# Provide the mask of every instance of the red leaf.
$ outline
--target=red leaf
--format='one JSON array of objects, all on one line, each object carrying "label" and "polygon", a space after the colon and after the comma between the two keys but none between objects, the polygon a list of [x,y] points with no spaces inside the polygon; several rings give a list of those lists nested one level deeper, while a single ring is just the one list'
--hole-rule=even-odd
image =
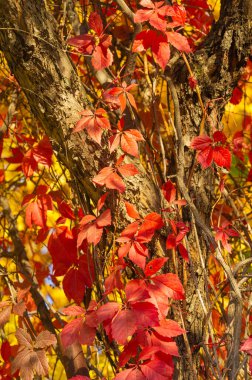
[{"label": "red leaf", "polygon": [[112,320],[112,319],[119,309],[119,304],[116,302],[109,302],[104,305],[103,305],[97,310],[97,314],[98,322],[100,323],[108,320]]},{"label": "red leaf", "polygon": [[203,136],[198,136],[192,139],[190,147],[197,150],[203,150],[211,145],[213,141],[210,137],[206,135],[201,135]]},{"label": "red leaf", "polygon": [[60,334],[63,346],[66,348],[67,347],[78,341],[80,329],[81,329],[83,322],[82,318],[78,318],[68,323],[62,330]]},{"label": "red leaf", "polygon": [[[106,294],[108,294],[114,290],[115,288],[120,289],[124,289],[124,286],[122,282],[121,277],[120,268],[117,268],[119,269],[113,271],[105,280],[105,288]],[[123,267],[122,268],[123,270]]]},{"label": "red leaf", "polygon": [[186,331],[179,326],[178,323],[172,320],[166,319],[159,321],[159,326],[152,327],[157,333],[163,337],[169,338],[176,337],[186,332]]},{"label": "red leaf", "polygon": [[94,340],[96,335],[96,327],[92,327],[87,324],[88,323],[83,323],[83,324],[80,330],[79,341],[80,344],[89,345],[87,346],[93,345]]},{"label": "red leaf", "polygon": [[133,176],[139,174],[139,172],[137,168],[136,168],[134,164],[124,164],[120,166],[119,165],[118,170],[122,176]]},{"label": "red leaf", "polygon": [[124,152],[129,154],[135,157],[137,157],[139,156],[138,152],[138,148],[137,141],[143,141],[144,139],[141,133],[136,130],[130,129],[125,131],[124,131],[121,136],[121,147]]},{"label": "red leaf", "polygon": [[182,34],[175,32],[166,32],[166,35],[168,40],[174,47],[180,51],[188,53],[192,52],[188,42],[187,38],[182,35]]},{"label": "red leaf", "polygon": [[134,310],[135,314],[135,319],[137,324],[137,328],[144,328],[149,326],[153,326],[157,325],[159,320],[158,311],[156,307],[150,302],[139,302],[132,304],[132,310]]},{"label": "red leaf", "polygon": [[[137,242],[133,242],[129,250],[129,256],[130,260],[144,270],[146,261],[146,257],[148,256],[148,250],[144,245]],[[119,256],[120,258],[120,253]]]},{"label": "red leaf", "polygon": [[63,229],[59,229],[53,232],[50,236],[48,243],[48,249],[52,257],[55,275],[58,276],[64,275],[72,265],[76,263],[77,259],[77,243],[73,236],[71,231],[67,227],[63,227]]},{"label": "red leaf", "polygon": [[177,247],[179,251],[179,252],[183,259],[187,262],[189,262],[189,258],[187,249],[186,249],[182,243],[180,243],[180,245],[179,243]]},{"label": "red leaf", "polygon": [[249,337],[241,346],[240,351],[242,351],[246,352],[251,355],[252,355],[252,337]]},{"label": "red leaf", "polygon": [[156,359],[155,359],[151,361],[143,364],[142,366],[141,364],[141,370],[145,376],[147,380],[167,380],[167,366],[164,361]]},{"label": "red leaf", "polygon": [[102,195],[99,199],[97,203],[97,210],[100,211],[104,205],[107,197],[109,193],[107,191],[106,193]]},{"label": "red leaf", "polygon": [[168,249],[172,249],[176,248],[176,236],[173,234],[169,234],[166,241],[166,248]]},{"label": "red leaf", "polygon": [[128,341],[127,340],[128,337],[133,335],[136,329],[136,320],[134,312],[131,310],[126,309],[118,312],[113,319],[111,327],[112,327],[112,337],[120,344],[124,344]]},{"label": "red leaf", "polygon": [[201,151],[200,152],[197,157],[198,162],[200,163],[203,169],[205,169],[209,167],[212,164],[213,160],[213,151],[212,147],[209,147]]},{"label": "red leaf", "polygon": [[130,280],[127,284],[125,288],[126,298],[127,298],[127,302],[134,303],[138,301],[142,301],[145,299],[149,298],[149,294],[147,290],[147,289],[142,286],[141,280],[140,280],[134,279],[136,280]]},{"label": "red leaf", "polygon": [[175,274],[170,273],[166,274],[162,274],[152,278],[152,280],[162,293],[166,294],[168,298],[169,297],[177,300],[180,299],[184,299],[184,295],[185,293],[182,285],[177,275]]},{"label": "red leaf", "polygon": [[214,142],[220,142],[224,144],[226,142],[227,138],[224,133],[220,131],[216,131],[215,133],[214,131],[213,138]]},{"label": "red leaf", "polygon": [[141,371],[136,368],[131,368],[123,371],[116,375],[117,376],[113,379],[116,380],[146,380],[146,378],[142,373]]},{"label": "red leaf", "polygon": [[74,305],[63,309],[63,313],[66,315],[75,316],[77,316],[85,314],[85,310],[81,307],[76,305]]},{"label": "red leaf", "polygon": [[102,186],[104,185],[108,188],[118,190],[122,194],[125,190],[125,185],[121,177],[116,173],[114,168],[110,167],[105,167],[93,178],[93,182],[98,185]]},{"label": "red leaf", "polygon": [[33,199],[34,201],[28,204],[26,208],[26,218],[25,218],[27,226],[31,228],[34,224],[43,228],[46,229],[47,210],[52,210],[53,208],[52,198],[49,194],[45,194],[48,188],[49,187],[41,185],[37,187],[37,195],[29,195],[25,197],[22,203],[22,206],[26,205],[28,201]]},{"label": "red leaf", "polygon": [[96,220],[96,222],[97,226],[101,228],[101,227],[105,227],[106,226],[111,225],[111,211],[112,210],[108,209],[102,213]]},{"label": "red leaf", "polygon": [[127,213],[130,217],[135,219],[139,219],[140,217],[135,207],[130,203],[126,201],[124,201]]},{"label": "red leaf", "polygon": [[167,11],[168,7],[167,6],[163,6],[163,2],[154,2],[154,3],[150,0],[144,0],[140,1],[140,3],[145,9],[138,10],[135,14],[134,18],[134,22],[139,23],[147,21],[155,28],[162,31],[165,31],[167,26],[167,22],[165,18]]},{"label": "red leaf", "polygon": [[217,165],[221,167],[225,167],[228,169],[230,169],[231,163],[231,154],[229,150],[225,148],[218,146],[219,147],[215,147],[213,153],[213,160]]},{"label": "red leaf", "polygon": [[162,217],[158,214],[154,212],[145,216],[144,220],[138,232],[138,241],[141,242],[147,242],[151,240],[156,230],[157,230],[163,227],[163,222]]},{"label": "red leaf", "polygon": [[157,258],[152,260],[147,264],[147,265],[144,272],[147,277],[152,275],[154,274],[161,269],[166,262],[167,262],[168,258]]},{"label": "red leaf", "polygon": [[243,96],[243,92],[239,87],[235,87],[233,91],[232,96],[230,100],[230,103],[234,105],[238,105],[241,101]]},{"label": "red leaf", "polygon": [[53,153],[50,141],[48,137],[46,135],[37,145],[36,143],[32,150],[33,152],[33,158],[39,163],[47,167],[50,167],[52,163],[52,155]]},{"label": "red leaf", "polygon": [[96,46],[93,52],[93,56],[92,57],[91,62],[95,70],[101,70],[112,65],[113,61],[113,55],[111,51],[107,47],[111,45],[112,36],[104,35],[100,40],[100,45]]},{"label": "red leaf", "polygon": [[86,128],[88,133],[90,137],[94,140],[100,145],[101,145],[101,138],[103,131],[103,129],[110,129],[110,123],[108,119],[106,117],[107,115],[105,110],[101,108],[99,108],[94,113],[90,110],[83,110],[81,113],[83,116],[77,123],[75,128],[74,128],[73,132],[79,132],[84,129]]},{"label": "red leaf", "polygon": [[102,20],[100,16],[97,12],[91,12],[90,14],[88,23],[90,28],[93,29],[98,36],[102,34],[103,30],[103,25]]},{"label": "red leaf", "polygon": [[75,268],[71,268],[66,274],[64,277],[63,282],[63,288],[66,295],[69,300],[74,299],[76,303],[81,303],[83,300],[84,295],[85,291],[85,284],[82,273],[79,269]]},{"label": "red leaf", "polygon": [[163,183],[162,190],[163,194],[165,198],[168,202],[169,203],[173,203],[175,201],[176,197],[176,189],[173,183],[169,180],[164,184]]}]

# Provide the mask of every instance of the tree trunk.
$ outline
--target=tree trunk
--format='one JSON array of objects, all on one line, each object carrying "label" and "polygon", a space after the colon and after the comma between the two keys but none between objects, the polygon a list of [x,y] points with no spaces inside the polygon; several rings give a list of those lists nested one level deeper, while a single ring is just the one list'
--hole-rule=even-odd
[{"label": "tree trunk", "polygon": [[[182,197],[190,198],[191,202],[183,217],[192,227],[188,242],[188,248],[190,255],[190,266],[180,264],[177,270],[184,284],[186,292],[186,300],[182,308],[182,314],[186,313],[185,326],[189,337],[178,341],[182,357],[178,360],[174,379],[197,379],[199,364],[198,352],[206,327],[206,316],[208,312],[207,283],[206,278],[210,241],[206,231],[210,226],[210,218],[214,180],[214,173],[210,170],[202,171],[195,163],[195,156],[188,147],[192,138],[200,133],[208,132],[220,121],[224,108],[237,82],[250,48],[252,9],[249,0],[223,0],[220,19],[213,27],[202,47],[194,54],[190,56],[190,64],[192,71],[197,73],[200,97],[195,95],[188,85],[188,70],[183,60],[179,59],[170,69],[165,72],[167,82],[174,104],[175,122],[178,138],[177,142],[176,171],[178,186]],[[55,20],[47,10],[44,3],[38,0],[0,0],[0,45],[12,72],[26,95],[33,114],[38,118],[51,141],[55,154],[69,170],[72,176],[73,186],[80,198],[87,196],[96,202],[101,195],[92,182],[92,178],[103,167],[110,163],[111,157],[107,148],[97,149],[97,144],[84,133],[70,133],[79,118],[79,113],[83,108],[92,106],[87,99],[85,91],[59,37]],[[154,211],[160,213],[162,206],[162,197],[159,189],[136,158],[133,161],[140,171],[139,175],[126,180],[127,189],[125,199],[136,205],[141,215]],[[167,255],[164,246],[164,237],[160,234],[155,245],[152,249],[152,255],[162,256]],[[237,352],[230,363],[230,379],[233,379],[238,359]],[[126,222],[124,212],[118,228],[123,228]],[[193,354],[191,356],[189,348],[191,346]],[[204,106],[203,111],[199,99]],[[193,211],[195,206],[198,214]],[[73,371],[78,374],[78,368]]]}]

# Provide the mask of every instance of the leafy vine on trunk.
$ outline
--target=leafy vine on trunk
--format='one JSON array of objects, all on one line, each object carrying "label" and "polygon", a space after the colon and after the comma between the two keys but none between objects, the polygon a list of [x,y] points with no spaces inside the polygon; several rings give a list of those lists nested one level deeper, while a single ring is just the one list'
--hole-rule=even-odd
[{"label": "leafy vine on trunk", "polygon": [[[57,371],[57,359],[61,361],[68,378],[87,379],[89,375],[101,379],[105,370],[94,360],[95,350],[107,360],[107,379],[124,380],[134,378],[145,380],[224,378],[234,379],[246,372],[245,360],[241,361],[240,342],[243,332],[242,322],[249,311],[249,301],[244,301],[243,282],[249,281],[245,272],[242,283],[225,252],[231,252],[229,238],[240,239],[251,249],[247,217],[234,201],[228,189],[236,185],[231,165],[232,155],[245,162],[244,156],[249,157],[249,142],[241,139],[236,145],[228,140],[222,122],[225,107],[245,71],[251,49],[251,33],[252,11],[249,0],[221,0],[219,18],[214,21],[206,0],[191,0],[159,2],[149,0],[104,2],[74,1],[0,0],[0,48],[4,55],[3,71],[8,73],[3,92],[9,107],[3,120],[1,135],[4,153],[9,141],[9,152],[4,158],[6,173],[10,164],[20,164],[12,170],[17,173],[17,178],[3,179],[2,223],[3,227],[2,256],[14,263],[17,277],[5,270],[8,300],[1,303],[0,325],[4,326],[12,314],[18,318],[19,328],[15,333],[19,345],[17,356],[12,362],[12,375],[32,379],[33,375],[46,376],[49,371],[45,350],[52,356],[52,346],[57,357],[52,377]],[[43,285],[49,282],[63,291],[69,302],[59,311],[42,294]],[[42,256],[45,245],[51,268],[41,281],[33,249],[34,244]],[[222,337],[216,337],[213,322],[214,312],[221,314],[226,330]],[[19,189],[22,196],[20,209],[14,216],[10,189]],[[28,308],[20,309],[20,302],[25,304],[26,293],[32,295],[36,319]],[[219,275],[223,284],[220,288],[209,279]],[[18,227],[20,213],[26,228]],[[249,340],[241,350],[250,353]],[[49,214],[58,215],[51,225]],[[41,323],[42,334],[36,330],[36,324]],[[205,37],[198,29],[201,21]],[[246,250],[244,265],[245,271],[248,260]],[[225,306],[219,301],[220,293],[225,301]],[[28,189],[29,182],[34,184],[32,191]],[[252,178],[249,173],[243,185]],[[226,208],[232,216],[226,218]]]}]

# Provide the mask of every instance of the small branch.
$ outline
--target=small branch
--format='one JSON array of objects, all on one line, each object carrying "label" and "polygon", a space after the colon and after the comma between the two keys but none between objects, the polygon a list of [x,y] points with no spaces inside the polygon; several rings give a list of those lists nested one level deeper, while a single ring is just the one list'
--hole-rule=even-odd
[{"label": "small branch", "polygon": [[[137,34],[141,32],[143,26],[139,23],[135,23],[134,18],[135,14],[134,13],[128,6],[125,2],[124,0],[116,0],[116,2],[123,12],[128,18],[130,20],[134,27],[134,31],[131,42],[131,48],[132,50],[133,43]],[[137,53],[134,53],[131,51],[128,56],[128,57],[124,71],[124,75],[126,76],[126,82],[130,84],[130,79],[132,74],[133,74],[135,67]]]}]

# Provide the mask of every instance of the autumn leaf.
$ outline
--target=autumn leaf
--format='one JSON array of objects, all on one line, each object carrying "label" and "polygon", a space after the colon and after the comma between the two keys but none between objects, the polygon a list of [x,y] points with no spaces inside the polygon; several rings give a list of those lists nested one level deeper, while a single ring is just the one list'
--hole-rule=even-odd
[{"label": "autumn leaf", "polygon": [[181,34],[177,32],[166,32],[167,40],[170,44],[174,46],[177,50],[188,53],[192,52],[188,42],[187,38],[185,37]]},{"label": "autumn leaf", "polygon": [[166,30],[167,24],[165,17],[169,8],[168,6],[164,5],[163,6],[164,2],[160,1],[161,2],[154,2],[154,3],[150,0],[141,0],[140,3],[144,8],[145,9],[141,9],[136,12],[134,18],[134,22],[139,23],[147,21],[155,28],[162,31]]},{"label": "autumn leaf", "polygon": [[131,310],[126,309],[118,312],[114,318],[113,318],[111,326],[112,328],[112,335],[115,340],[120,344],[125,344],[127,340],[128,337],[133,335],[137,327],[135,316],[135,313]]},{"label": "autumn leaf", "polygon": [[111,213],[110,209],[108,209],[102,213],[99,217],[95,218],[95,216],[91,215],[87,215],[82,218],[80,222],[80,233],[79,231],[77,242],[77,246],[80,247],[83,241],[86,239],[88,243],[92,243],[96,246],[98,244],[102,236],[104,226],[105,227],[111,225]]},{"label": "autumn leaf", "polygon": [[25,329],[18,328],[16,332],[16,336],[20,347],[15,358],[12,363],[12,373],[14,373],[20,368],[20,376],[25,379],[30,380],[34,379],[34,373],[40,376],[47,376],[49,369],[49,367],[44,348],[46,348],[57,343],[56,337],[48,331],[43,331],[37,336],[35,341],[33,341]]},{"label": "autumn leaf", "polygon": [[203,169],[208,168],[214,161],[218,166],[223,167],[230,169],[231,163],[231,154],[229,149],[223,147],[226,141],[226,137],[223,132],[217,131],[213,134],[213,139],[208,136],[204,135],[196,137],[192,140],[190,147],[199,151],[197,158],[198,161],[201,165]]},{"label": "autumn leaf", "polygon": [[[47,136],[45,136],[39,143],[35,143],[32,149],[28,150],[23,157],[22,168],[23,171],[26,177],[30,177],[33,173],[35,171],[38,169],[38,164],[42,164],[46,167],[50,167],[52,164],[52,155],[53,153],[51,145],[49,140]],[[18,154],[20,154],[19,151]]]},{"label": "autumn leaf", "polygon": [[125,109],[128,101],[132,107],[136,110],[137,110],[137,108],[135,100],[133,96],[129,91],[137,86],[137,84],[133,83],[127,86],[126,82],[123,82],[121,86],[122,87],[113,87],[105,91],[104,90],[103,96],[104,100],[113,106],[117,108],[117,105],[120,106],[121,112],[124,112]]},{"label": "autumn leaf", "polygon": [[100,145],[101,145],[101,137],[104,129],[110,129],[110,123],[107,117],[106,111],[104,109],[100,108],[93,113],[91,110],[83,110],[81,113],[82,117],[77,123],[73,131],[74,132],[79,132],[84,129],[86,128],[88,133],[90,137]]},{"label": "autumn leaf", "polygon": [[132,129],[128,129],[130,130],[120,131],[115,134],[115,135],[111,136],[109,140],[110,148],[110,152],[112,152],[120,146],[122,150],[126,153],[131,155],[135,157],[139,157],[137,141],[143,141],[144,139],[142,135],[139,131]]},{"label": "autumn leaf", "polygon": [[107,188],[112,189],[118,190],[121,194],[125,191],[126,187],[122,179],[117,173],[118,172],[124,177],[137,175],[139,172],[137,168],[136,168],[134,164],[123,164],[124,156],[126,155],[121,155],[115,164],[115,167],[106,167],[100,170],[100,172],[93,178],[93,182],[98,185],[103,186],[105,185]]},{"label": "autumn leaf", "polygon": [[216,232],[215,236],[215,240],[217,241],[221,241],[222,244],[225,249],[229,252],[231,252],[231,246],[228,242],[229,238],[232,237],[238,237],[239,235],[239,233],[235,230],[233,228],[229,228],[230,223],[229,222],[225,222],[219,227],[214,227],[215,232]]},{"label": "autumn leaf", "polygon": [[95,12],[92,12],[89,17],[89,28],[95,32],[95,35],[91,34],[84,34],[68,39],[68,44],[76,47],[78,52],[86,54],[92,56],[91,62],[95,70],[101,70],[109,66],[113,63],[113,56],[109,48],[111,44],[112,38],[111,36],[103,32],[103,26],[101,18],[99,14]]},{"label": "autumn leaf", "polygon": [[121,193],[125,192],[126,187],[121,177],[116,173],[116,169],[112,167],[106,167],[102,169],[101,169],[99,173],[93,178],[93,182],[98,185],[102,186],[106,186],[109,189],[113,189],[117,190]]},{"label": "autumn leaf", "polygon": [[159,326],[154,326],[153,328],[157,333],[163,337],[171,338],[174,337],[178,336],[186,332],[185,330],[181,328],[177,322],[169,319],[164,319],[159,322]]},{"label": "autumn leaf", "polygon": [[2,327],[8,322],[9,322],[11,312],[12,308],[12,307],[8,301],[5,301],[0,303],[0,309],[3,309],[0,312],[0,326]]},{"label": "autumn leaf", "polygon": [[145,276],[151,276],[160,270],[166,262],[167,262],[168,258],[156,258],[152,260],[146,265],[145,271],[144,269]]},{"label": "autumn leaf", "polygon": [[46,228],[47,210],[52,210],[53,208],[52,197],[47,193],[48,187],[43,185],[39,185],[36,190],[36,194],[33,194],[25,196],[22,203],[22,206],[26,206],[26,217],[25,219],[27,226],[31,228],[34,224],[43,228]]},{"label": "autumn leaf", "polygon": [[250,355],[252,355],[252,337],[249,337],[248,339],[243,342],[240,348],[240,351],[243,351],[249,354]]},{"label": "autumn leaf", "polygon": [[56,229],[49,237],[48,245],[48,249],[52,257],[53,262],[54,274],[57,276],[65,275],[69,268],[77,262],[77,241],[70,230],[66,226]]}]

